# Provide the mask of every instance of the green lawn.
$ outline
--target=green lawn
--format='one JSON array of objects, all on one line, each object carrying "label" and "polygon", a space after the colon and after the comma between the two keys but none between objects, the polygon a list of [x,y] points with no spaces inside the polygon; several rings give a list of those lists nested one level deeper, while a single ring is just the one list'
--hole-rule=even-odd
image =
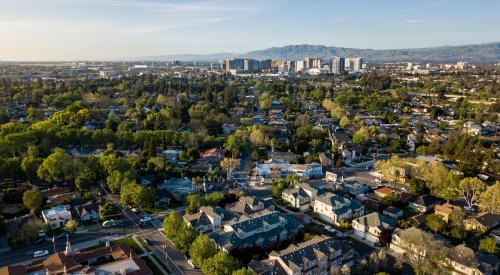
[{"label": "green lawn", "polygon": [[157,274],[163,274],[160,269],[158,269],[156,265],[154,263],[152,259],[148,256],[147,257],[143,257],[140,259],[144,260],[144,261],[152,272],[156,275]]},{"label": "green lawn", "polygon": [[168,271],[169,270],[165,264],[156,254],[152,254],[151,256],[155,258],[160,265],[166,270]]}]

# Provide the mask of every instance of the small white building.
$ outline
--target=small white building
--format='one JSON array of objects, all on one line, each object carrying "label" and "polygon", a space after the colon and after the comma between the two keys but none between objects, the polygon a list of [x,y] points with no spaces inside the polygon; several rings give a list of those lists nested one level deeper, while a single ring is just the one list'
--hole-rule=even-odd
[{"label": "small white building", "polygon": [[69,205],[60,205],[47,209],[46,209],[42,211],[42,216],[46,224],[47,224],[53,229],[64,227],[65,224],[70,220],[72,220],[72,216],[71,214]]}]

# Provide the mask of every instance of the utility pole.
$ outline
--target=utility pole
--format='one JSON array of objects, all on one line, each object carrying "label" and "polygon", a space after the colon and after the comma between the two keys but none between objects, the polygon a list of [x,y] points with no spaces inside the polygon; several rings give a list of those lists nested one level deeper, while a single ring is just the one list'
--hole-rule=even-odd
[{"label": "utility pole", "polygon": [[52,237],[53,246],[54,254],[56,254],[56,249],[55,240],[54,231],[52,231],[53,233],[53,239]]}]

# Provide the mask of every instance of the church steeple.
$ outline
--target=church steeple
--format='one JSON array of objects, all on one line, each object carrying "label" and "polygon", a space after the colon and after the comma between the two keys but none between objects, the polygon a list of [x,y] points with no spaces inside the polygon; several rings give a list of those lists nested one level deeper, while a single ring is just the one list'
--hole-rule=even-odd
[{"label": "church steeple", "polygon": [[66,246],[64,254],[67,256],[71,255],[72,253],[72,249],[71,245],[69,241],[69,237],[70,236],[66,235],[67,239]]}]

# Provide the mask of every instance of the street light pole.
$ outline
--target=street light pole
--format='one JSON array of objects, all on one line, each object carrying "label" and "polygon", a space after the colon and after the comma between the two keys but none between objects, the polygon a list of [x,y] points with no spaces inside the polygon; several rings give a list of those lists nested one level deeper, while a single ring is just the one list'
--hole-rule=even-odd
[{"label": "street light pole", "polygon": [[52,237],[53,246],[54,254],[56,254],[56,249],[55,240],[54,231],[52,231],[53,233],[53,239]]}]

